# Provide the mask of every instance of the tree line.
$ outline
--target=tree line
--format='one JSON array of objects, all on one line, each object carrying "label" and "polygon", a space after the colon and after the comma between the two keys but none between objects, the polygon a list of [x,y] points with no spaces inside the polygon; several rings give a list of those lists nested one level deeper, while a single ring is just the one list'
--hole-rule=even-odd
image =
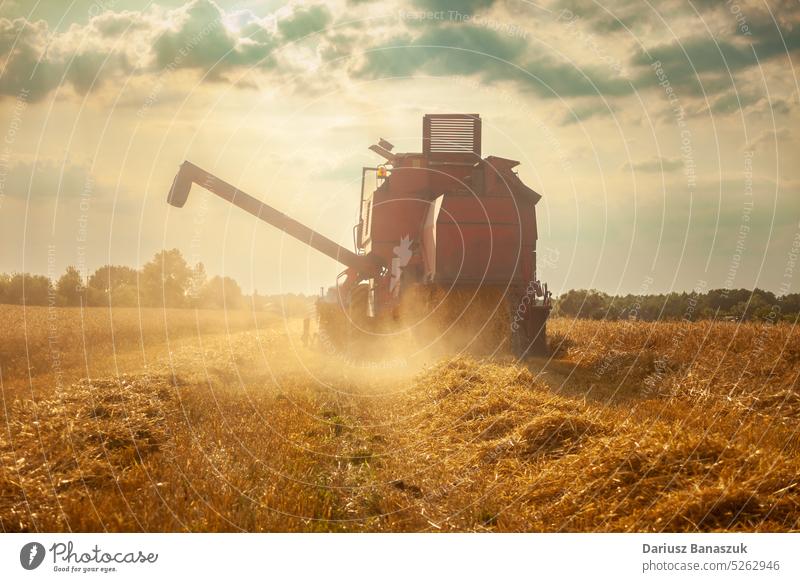
[{"label": "tree line", "polygon": [[202,263],[190,266],[178,249],[159,251],[140,269],[117,265],[105,265],[84,278],[78,269],[70,265],[55,282],[46,276],[23,273],[11,274],[0,274],[0,303],[34,305],[81,306],[154,307],[220,309],[238,309],[246,306],[260,310],[299,312],[307,311],[308,298],[302,295],[245,295],[236,281],[230,277],[214,276],[209,278]]},{"label": "tree line", "polygon": [[800,313],[800,293],[777,296],[773,292],[757,289],[752,290],[744,289],[713,289],[703,293],[691,292],[661,294],[612,296],[597,290],[572,290],[562,295],[555,301],[554,314],[570,317],[613,320],[634,319],[647,321],[670,320],[726,319],[740,321],[762,320],[767,321],[795,321]]},{"label": "tree line", "polygon": [[[55,281],[43,275],[23,274],[0,274],[0,303],[30,305],[148,307],[227,309],[251,308],[298,316],[307,314],[311,299],[301,294],[263,295],[245,295],[236,281],[230,277],[214,276],[209,278],[202,263],[190,266],[177,248],[158,252],[140,269],[117,265],[104,265],[85,278],[72,265]],[[613,296],[597,290],[571,290],[556,298],[553,315],[593,319],[688,320],[716,318],[736,320],[795,320],[800,312],[800,294],[796,293],[777,297],[773,292],[754,289],[716,289],[703,292]]]}]

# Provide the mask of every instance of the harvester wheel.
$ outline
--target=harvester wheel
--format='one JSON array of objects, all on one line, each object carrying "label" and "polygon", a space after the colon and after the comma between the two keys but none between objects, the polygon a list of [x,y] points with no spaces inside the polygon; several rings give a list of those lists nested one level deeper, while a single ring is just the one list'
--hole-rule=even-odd
[{"label": "harvester wheel", "polygon": [[534,306],[527,308],[531,311],[525,314],[525,319],[518,321],[512,327],[511,344],[514,355],[519,358],[523,358],[531,356],[544,357],[548,356],[546,324],[549,310],[541,306]]},{"label": "harvester wheel", "polygon": [[359,342],[365,339],[369,336],[369,285],[362,283],[354,287],[350,293],[348,309],[348,335],[351,344]]},{"label": "harvester wheel", "polygon": [[541,306],[537,306],[532,309],[531,318],[531,322],[528,341],[530,347],[524,355],[531,356],[545,357],[549,355],[547,344],[547,320],[550,311],[549,307]]},{"label": "harvester wheel", "polygon": [[347,317],[338,303],[324,301],[319,299],[316,304],[316,310],[318,322],[318,338],[320,347],[327,352],[335,352],[343,349],[346,343]]}]

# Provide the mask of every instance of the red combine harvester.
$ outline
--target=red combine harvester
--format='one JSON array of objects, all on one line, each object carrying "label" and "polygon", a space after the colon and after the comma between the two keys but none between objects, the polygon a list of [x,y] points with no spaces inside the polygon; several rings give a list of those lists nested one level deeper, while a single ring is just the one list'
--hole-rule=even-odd
[{"label": "red combine harvester", "polygon": [[546,354],[546,322],[550,309],[550,292],[536,278],[536,204],[541,196],[524,184],[513,170],[520,162],[495,156],[481,157],[481,118],[472,114],[430,114],[424,116],[422,152],[393,153],[394,145],[382,139],[370,149],[385,160],[380,166],[363,168],[359,221],[354,227],[355,251],[347,249],[187,161],[183,163],[169,193],[168,203],[179,208],[185,204],[193,182],[347,266],[327,300],[321,299],[317,305],[321,332],[337,345],[346,344],[354,335],[349,329],[370,337],[396,334],[398,328],[427,331],[424,336],[428,343],[459,336],[462,347],[478,346],[478,338],[492,330],[493,340],[481,344],[484,349],[496,349],[506,342],[518,356]]}]

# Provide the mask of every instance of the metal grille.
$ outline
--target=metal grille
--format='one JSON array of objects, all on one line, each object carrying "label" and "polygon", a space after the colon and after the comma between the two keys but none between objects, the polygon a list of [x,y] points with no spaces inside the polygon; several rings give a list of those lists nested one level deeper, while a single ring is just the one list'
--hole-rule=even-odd
[{"label": "metal grille", "polygon": [[481,153],[481,123],[480,116],[476,114],[429,114],[424,116],[423,123],[423,153],[428,156],[438,154],[470,154],[480,157]]}]

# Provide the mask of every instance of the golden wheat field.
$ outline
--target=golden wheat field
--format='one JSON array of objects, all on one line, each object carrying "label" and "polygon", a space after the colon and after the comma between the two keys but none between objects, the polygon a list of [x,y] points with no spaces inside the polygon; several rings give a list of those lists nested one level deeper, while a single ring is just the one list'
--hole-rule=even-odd
[{"label": "golden wheat field", "polygon": [[800,531],[800,333],[789,324],[603,322],[557,319],[549,321],[551,357],[520,362],[504,356],[487,359],[459,355],[362,361],[301,343],[302,321],[241,312],[174,310],[31,308],[0,305],[0,381],[2,385],[2,430],[0,434],[0,526],[7,531]]}]

